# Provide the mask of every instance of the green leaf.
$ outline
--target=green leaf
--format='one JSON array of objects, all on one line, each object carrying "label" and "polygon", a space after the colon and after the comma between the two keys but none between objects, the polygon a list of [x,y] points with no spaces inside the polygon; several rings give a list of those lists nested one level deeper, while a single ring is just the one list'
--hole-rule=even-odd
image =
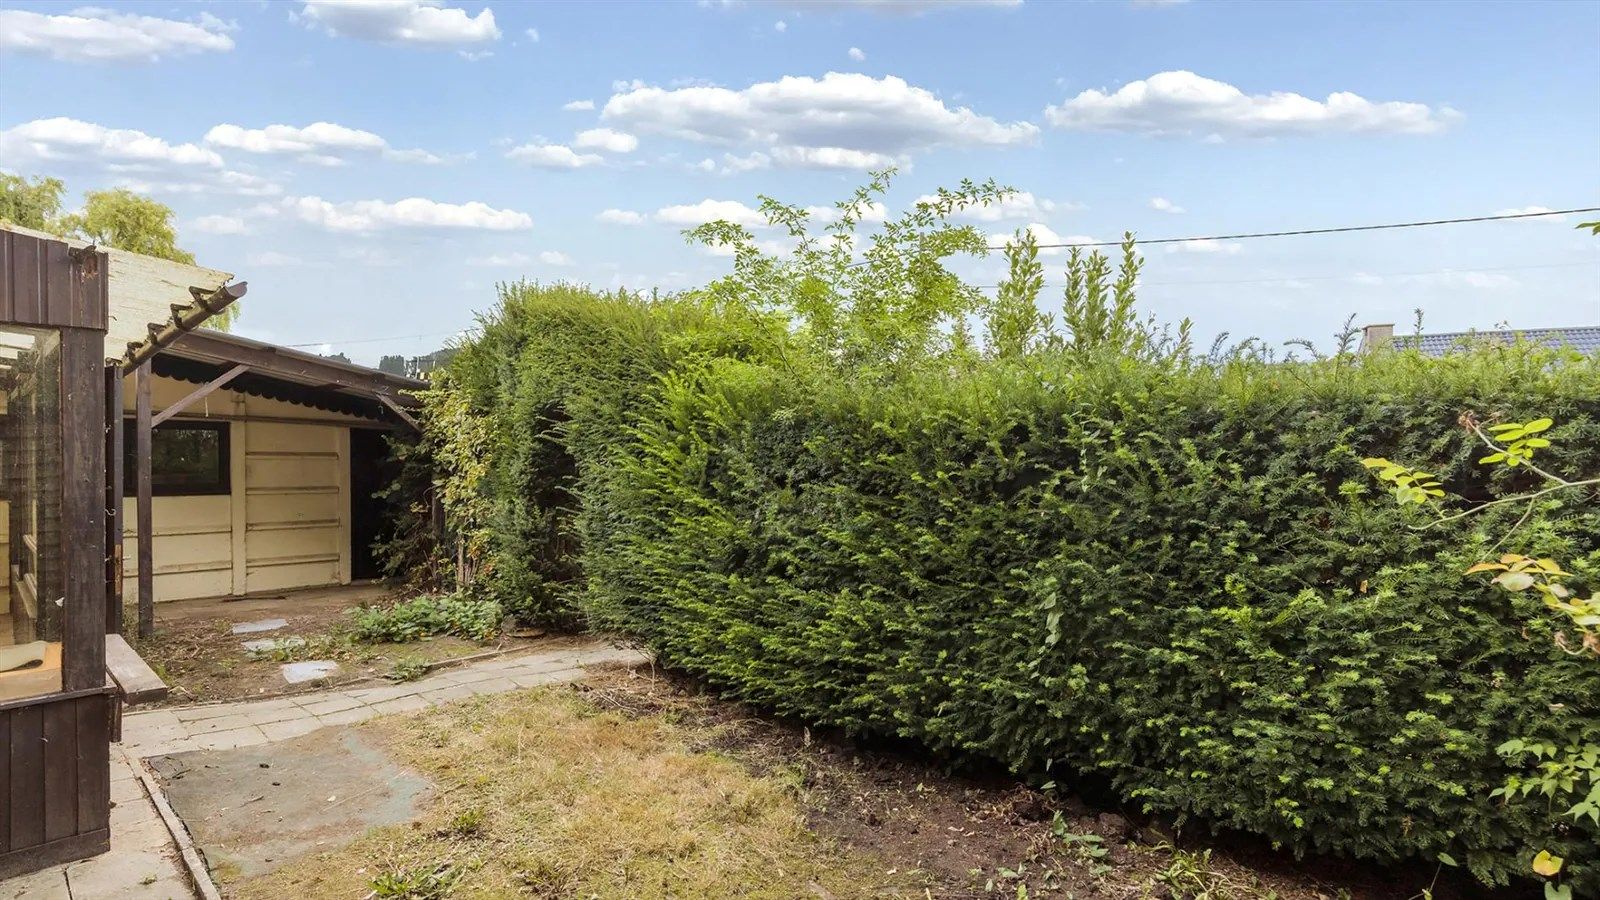
[{"label": "green leaf", "polygon": [[1449,854],[1444,852],[1440,852],[1437,857],[1439,862],[1450,867],[1458,867],[1459,865],[1455,859]]}]

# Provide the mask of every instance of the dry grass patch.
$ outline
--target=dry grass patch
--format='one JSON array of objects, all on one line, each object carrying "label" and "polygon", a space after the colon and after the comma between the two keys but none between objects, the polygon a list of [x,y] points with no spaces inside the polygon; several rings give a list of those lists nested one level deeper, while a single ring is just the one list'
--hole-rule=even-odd
[{"label": "dry grass patch", "polygon": [[234,887],[239,898],[483,897],[688,898],[765,898],[923,896],[922,886],[864,853],[845,851],[807,829],[798,783],[779,774],[758,777],[734,760],[715,752],[695,752],[707,735],[656,716],[637,718],[599,709],[565,689],[506,694],[368,725],[399,761],[433,780],[439,792],[423,819],[409,826],[377,829],[342,849],[291,863],[276,872]]}]

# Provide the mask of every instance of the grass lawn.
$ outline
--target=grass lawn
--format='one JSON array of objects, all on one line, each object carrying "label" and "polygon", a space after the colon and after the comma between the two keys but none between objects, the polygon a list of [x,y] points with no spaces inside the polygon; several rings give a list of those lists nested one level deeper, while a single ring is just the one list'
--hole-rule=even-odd
[{"label": "grass lawn", "polygon": [[[1000,774],[951,774],[915,751],[868,747],[759,716],[745,707],[707,696],[688,680],[620,671],[573,686],[498,695],[357,726],[397,762],[431,780],[437,791],[411,825],[376,828],[343,847],[293,861],[268,875],[226,886],[230,896],[263,900],[339,898],[786,898],[1064,898],[1071,900],[1391,900],[1427,887],[1434,867],[1383,872],[1358,862],[1294,860],[1255,843],[1162,833],[1069,797],[1044,795]],[[1437,886],[1436,899],[1471,896],[1453,883]]]},{"label": "grass lawn", "polygon": [[430,777],[440,794],[424,818],[407,827],[377,829],[338,851],[301,861],[232,889],[237,898],[285,898],[418,897],[511,897],[523,895],[596,898],[713,897],[783,898],[878,895],[923,896],[913,876],[889,873],[883,862],[819,837],[807,827],[800,786],[788,778],[756,776],[725,754],[694,749],[694,733],[660,715],[641,719],[601,708],[569,690],[546,690],[453,705],[372,725],[398,761]]}]

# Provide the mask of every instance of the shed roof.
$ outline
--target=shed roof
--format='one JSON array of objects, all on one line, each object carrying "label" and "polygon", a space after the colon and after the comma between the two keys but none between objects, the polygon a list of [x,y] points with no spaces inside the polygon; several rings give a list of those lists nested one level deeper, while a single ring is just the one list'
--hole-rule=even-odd
[{"label": "shed roof", "polygon": [[1600,326],[1576,326],[1576,327],[1509,330],[1452,332],[1420,335],[1395,336],[1393,342],[1397,347],[1414,348],[1429,356],[1443,356],[1467,344],[1482,343],[1510,344],[1519,340],[1537,343],[1553,348],[1569,347],[1583,353],[1600,353]]},{"label": "shed roof", "polygon": [[156,374],[204,384],[241,365],[248,369],[227,383],[229,389],[286,402],[383,421],[405,418],[401,410],[414,410],[422,405],[414,392],[427,388],[426,382],[214,330],[197,329],[179,337],[155,356],[152,365]]},{"label": "shed roof", "polygon": [[[190,320],[206,318],[194,292],[213,294],[233,279],[232,273],[181,263],[107,247],[94,247],[108,258],[108,318],[105,346],[106,360],[122,360],[132,345],[139,345],[151,340],[156,331],[186,312]],[[42,239],[62,242],[75,249],[93,246],[84,240],[57,236],[8,223],[0,223],[1,229]]]}]

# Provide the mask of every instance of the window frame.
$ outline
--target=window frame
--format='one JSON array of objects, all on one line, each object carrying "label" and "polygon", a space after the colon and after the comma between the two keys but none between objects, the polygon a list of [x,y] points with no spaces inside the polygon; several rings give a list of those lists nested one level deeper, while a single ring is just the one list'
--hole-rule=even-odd
[{"label": "window frame", "polygon": [[[157,436],[163,432],[186,431],[211,431],[219,434],[219,468],[217,481],[198,486],[190,484],[164,484],[152,465],[151,491],[152,497],[223,496],[232,494],[231,439],[231,422],[174,418],[152,428],[152,457]],[[137,493],[137,470],[130,465],[135,463],[137,419],[128,415],[124,420],[124,497],[134,497]]]}]

